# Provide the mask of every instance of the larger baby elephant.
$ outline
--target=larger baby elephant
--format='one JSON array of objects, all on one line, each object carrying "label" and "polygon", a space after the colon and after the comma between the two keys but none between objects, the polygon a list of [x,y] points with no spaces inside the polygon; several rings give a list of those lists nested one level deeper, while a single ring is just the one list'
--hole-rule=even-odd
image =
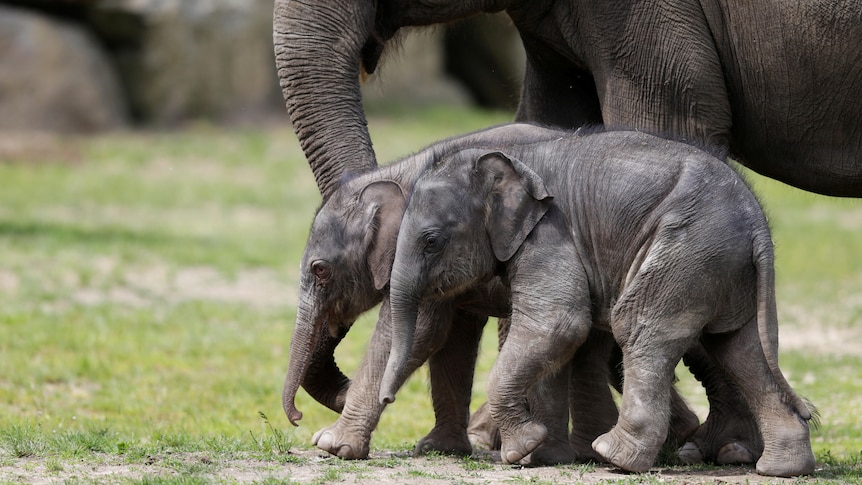
[{"label": "larger baby elephant", "polygon": [[809,435],[809,410],[788,384],[777,366],[777,333],[772,242],[765,217],[750,190],[726,164],[693,147],[634,132],[608,132],[519,147],[507,151],[465,150],[430,167],[416,184],[402,220],[391,278],[390,301],[393,323],[393,343],[380,391],[380,402],[392,402],[411,344],[418,306],[454,297],[498,276],[511,291],[512,316],[510,331],[489,378],[489,406],[502,434],[502,460],[516,462],[542,442],[548,430],[532,416],[523,396],[533,383],[569,362],[594,326],[611,332],[623,352],[624,380],[620,414],[615,428],[594,440],[593,448],[608,461],[630,472],[650,469],[667,434],[674,368],[687,350],[700,342],[739,389],[753,413],[765,444],[756,469],[764,475],[789,476],[812,473],[814,464]]},{"label": "larger baby elephant", "polygon": [[[334,424],[317,432],[312,440],[319,447],[337,456],[354,459],[367,457],[371,435],[384,409],[377,397],[390,346],[389,277],[406,196],[423,171],[436,160],[467,147],[498,149],[572,136],[570,132],[517,123],[495,127],[437,143],[420,152],[374,171],[352,178],[327,197],[315,218],[303,258],[299,302],[289,365],[284,385],[283,404],[287,416],[294,425],[303,416],[294,403],[300,384],[315,399],[342,414]],[[487,317],[509,315],[508,289],[491,283],[440,306],[428,307],[415,335],[408,372],[428,360],[436,422],[434,429],[417,443],[417,452],[430,451],[469,454],[472,448],[466,432],[475,361],[480,335]],[[589,443],[615,423],[617,411],[606,383],[610,372],[598,346],[589,347],[596,352],[580,353],[582,359],[599,362],[573,373],[572,379],[584,384],[569,398],[573,417],[571,440],[566,434],[565,396],[555,402],[536,402],[534,406],[563,407],[551,438],[529,458],[531,463],[552,463],[596,456]],[[363,359],[352,382],[339,371],[332,352],[358,315],[382,302],[380,316]],[[682,443],[698,423],[682,399],[675,394],[674,430],[669,439]],[[750,440],[719,431],[709,433],[706,446],[698,442],[700,450],[717,449]],[[737,406],[723,406],[724,415],[739,414]]]}]

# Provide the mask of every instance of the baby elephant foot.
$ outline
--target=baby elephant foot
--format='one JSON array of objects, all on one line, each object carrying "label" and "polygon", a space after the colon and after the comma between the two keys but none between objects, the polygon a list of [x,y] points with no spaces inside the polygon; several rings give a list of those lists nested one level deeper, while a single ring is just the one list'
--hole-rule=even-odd
[{"label": "baby elephant foot", "polygon": [[445,429],[436,427],[423,438],[419,440],[414,450],[414,455],[422,455],[431,452],[437,452],[445,454],[461,456],[468,456],[472,454],[472,447],[463,428],[453,429]]},{"label": "baby elephant foot", "polygon": [[532,452],[544,441],[548,434],[547,428],[541,424],[533,422],[528,422],[506,432],[502,433],[501,457],[503,462],[507,464],[514,464],[519,462]]},{"label": "baby elephant foot", "polygon": [[312,442],[319,448],[331,454],[344,459],[366,459],[369,454],[369,448],[370,436],[366,439],[353,433],[348,432],[341,428],[336,421],[335,424],[319,431],[313,435]]},{"label": "baby elephant foot", "polygon": [[592,444],[593,449],[608,462],[626,471],[639,473],[647,471],[652,467],[662,442],[654,446],[645,445],[617,426],[609,432],[598,437]]},{"label": "baby elephant foot", "polygon": [[756,464],[756,472],[762,475],[782,477],[792,477],[814,473],[815,461],[811,447],[807,422],[796,426],[792,425],[777,429],[774,436],[764,440],[766,445],[762,455]]}]

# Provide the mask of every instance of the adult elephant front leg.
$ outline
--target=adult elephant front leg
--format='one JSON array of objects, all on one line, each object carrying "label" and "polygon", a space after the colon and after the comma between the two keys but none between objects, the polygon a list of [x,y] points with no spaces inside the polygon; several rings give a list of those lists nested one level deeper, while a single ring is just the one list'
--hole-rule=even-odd
[{"label": "adult elephant front leg", "polygon": [[467,430],[474,373],[482,332],[488,317],[461,310],[457,310],[454,315],[452,326],[443,348],[429,358],[430,381],[435,418],[435,427],[423,438],[419,441],[415,449],[415,454],[423,454],[431,451],[460,455],[470,455],[473,449],[467,435]]},{"label": "adult elephant front leg", "polygon": [[[391,323],[388,296],[382,302],[377,324],[368,345],[366,353],[348,390],[344,407],[340,416],[334,424],[315,433],[313,443],[321,449],[345,459],[363,459],[368,457],[371,435],[378,423],[385,406],[379,402],[378,396],[381,385],[381,372],[386,367],[391,345]],[[424,306],[418,319],[412,347],[400,385],[429,358],[433,350],[442,347],[452,321],[452,309],[450,305]]]},{"label": "adult elephant front leg", "polygon": [[[591,74],[572,65],[564,59],[541,47],[529,48],[535,41],[526,36],[524,43],[527,50],[527,59],[521,97],[515,117],[516,121],[533,121],[548,125],[574,129],[586,125],[602,124],[601,109],[596,91],[595,83]],[[537,59],[533,52],[543,52],[542,59]],[[567,109],[559,109],[563,105]]]},{"label": "adult elephant front leg", "polygon": [[[468,436],[471,443],[474,448],[488,450],[499,450],[501,446],[499,428],[491,417],[490,410],[486,400],[470,417],[470,422],[468,428]],[[497,335],[498,341],[497,351],[500,351],[509,331],[510,323],[510,317],[502,317],[498,319]]]}]

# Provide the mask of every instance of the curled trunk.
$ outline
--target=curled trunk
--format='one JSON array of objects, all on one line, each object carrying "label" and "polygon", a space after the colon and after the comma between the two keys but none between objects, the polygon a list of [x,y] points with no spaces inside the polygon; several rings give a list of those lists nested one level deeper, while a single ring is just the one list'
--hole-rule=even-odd
[{"label": "curled trunk", "polygon": [[337,412],[341,412],[350,381],[338,368],[334,359],[334,350],[346,333],[347,327],[337,336],[332,336],[328,329],[307,298],[302,298],[298,307],[296,324],[290,350],[290,360],[284,383],[282,402],[284,410],[290,422],[295,426],[302,417],[302,413],[296,408],[295,399],[300,384],[318,402]]}]

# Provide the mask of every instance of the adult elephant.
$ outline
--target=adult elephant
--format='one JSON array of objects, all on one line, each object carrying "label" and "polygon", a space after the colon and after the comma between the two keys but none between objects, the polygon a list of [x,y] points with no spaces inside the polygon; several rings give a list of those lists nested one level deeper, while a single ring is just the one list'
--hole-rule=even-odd
[{"label": "adult elephant", "polygon": [[344,173],[368,170],[376,165],[359,92],[360,71],[374,72],[386,45],[403,27],[449,22],[483,12],[506,11],[519,31],[527,53],[526,73],[516,118],[572,128],[588,123],[603,123],[610,128],[627,128],[724,146],[738,161],[762,174],[812,192],[840,196],[862,196],[862,59],[862,3],[838,0],[764,1],[728,0],[632,1],[618,0],[437,0],[433,2],[404,0],[276,0],[274,30],[276,61],[290,117],[324,197],[331,193]]},{"label": "adult elephant", "polygon": [[[862,99],[856,94],[862,90],[862,3],[818,0],[789,5],[777,0],[746,2],[742,0],[619,1],[577,0],[440,0],[423,2],[406,0],[275,0],[274,33],[276,61],[290,117],[325,201],[348,175],[377,167],[359,91],[360,72],[374,73],[387,43],[405,26],[429,25],[465,18],[478,13],[506,11],[520,32],[528,58],[517,119],[570,128],[599,123],[718,145],[756,171],[804,189],[830,195],[862,196]],[[330,359],[337,337],[321,348],[322,369],[340,386],[328,396],[342,396],[348,382]],[[727,420],[709,414],[702,443],[722,443],[709,437],[728,433],[721,424]],[[692,370],[704,381],[717,372],[715,367],[694,365]],[[751,437],[749,428],[729,432]],[[719,453],[713,449],[703,452],[707,457]]]}]

